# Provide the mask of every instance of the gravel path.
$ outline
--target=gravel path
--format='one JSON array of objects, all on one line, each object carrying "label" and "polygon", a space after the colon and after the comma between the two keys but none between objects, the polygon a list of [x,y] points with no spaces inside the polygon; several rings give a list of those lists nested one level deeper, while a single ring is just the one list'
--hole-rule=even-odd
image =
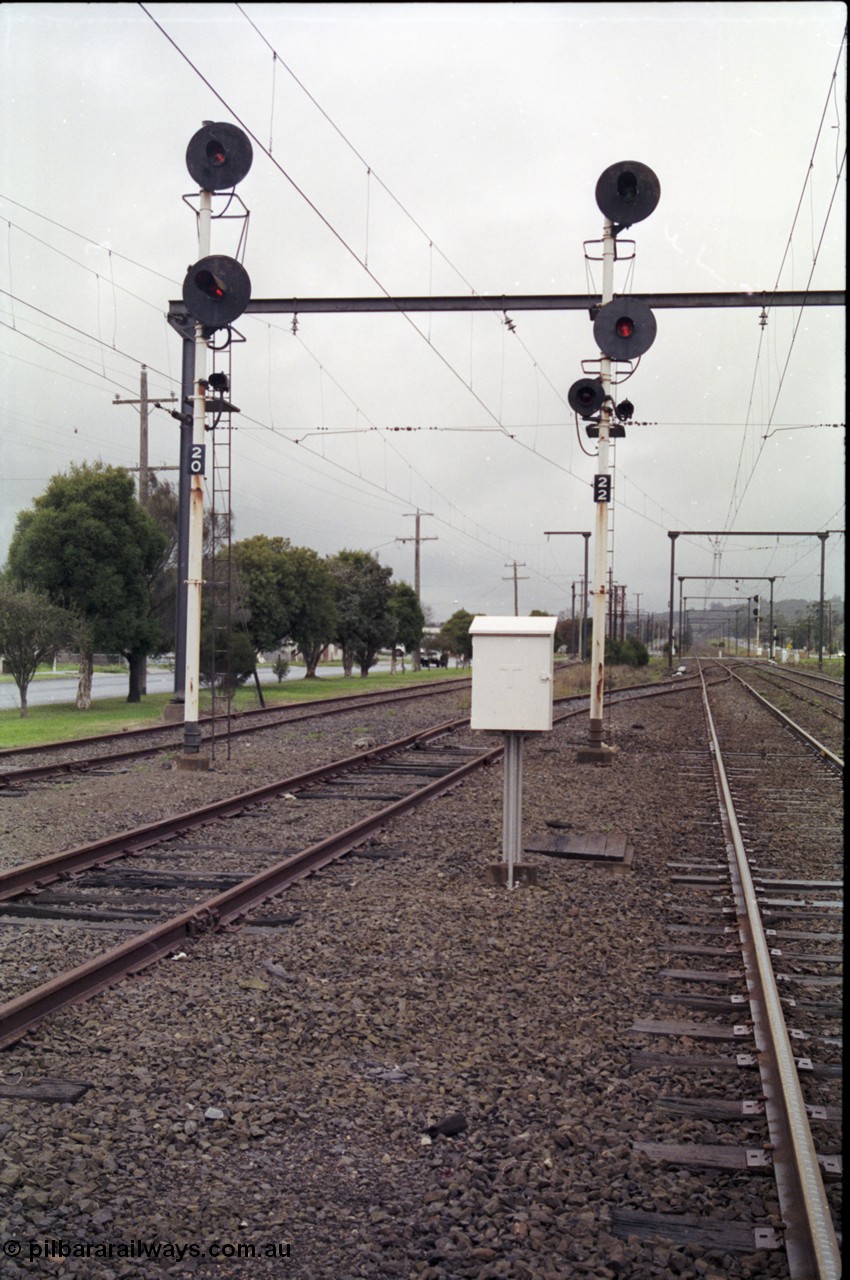
[{"label": "gravel path", "polygon": [[[779,1223],[772,1181],[722,1177],[650,1164],[632,1151],[632,1141],[659,1139],[659,1078],[631,1071],[627,1028],[646,1014],[666,935],[661,905],[670,889],[668,859],[722,850],[710,807],[693,801],[693,781],[677,764],[677,750],[705,751],[698,694],[682,691],[609,713],[617,761],[605,769],[575,764],[575,749],[587,736],[584,719],[526,744],[523,815],[526,841],[551,835],[547,821],[570,822],[577,832],[625,832],[636,853],[629,873],[532,855],[540,883],[507,892],[488,883],[487,870],[501,851],[501,767],[473,777],[430,807],[397,820],[371,848],[301,883],[258,916],[298,914],[292,926],[250,928],[201,940],[189,951],[50,1021],[0,1057],[0,1082],[27,1085],[54,1078],[90,1086],[76,1103],[8,1100],[0,1126],[0,1238],[22,1243],[1,1274],[121,1280],[167,1276],[311,1280],[400,1277],[406,1280],[524,1280],[786,1278],[782,1254],[735,1255],[613,1235],[610,1205]],[[16,860],[94,837],[98,827],[143,821],[202,794],[227,794],[262,781],[257,742],[209,775],[190,777],[148,762],[124,774],[34,792],[5,823],[6,857]],[[279,761],[297,756],[300,768],[339,753],[338,727],[292,736]],[[14,927],[5,930],[6,965],[32,965],[33,935]],[[382,738],[408,732],[409,714],[396,713],[397,734],[371,710],[355,728]],[[725,1126],[728,1142],[764,1141],[757,1121]],[[42,925],[37,936],[61,949],[63,928]],[[717,1127],[694,1119],[692,1136],[717,1141]],[[61,1256],[28,1258],[54,1241]],[[314,802],[303,831],[322,822]]]}]

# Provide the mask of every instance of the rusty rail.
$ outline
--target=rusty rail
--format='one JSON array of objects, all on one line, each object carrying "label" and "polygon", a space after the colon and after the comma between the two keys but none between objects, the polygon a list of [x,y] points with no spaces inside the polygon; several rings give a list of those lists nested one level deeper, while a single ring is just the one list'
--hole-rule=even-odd
[{"label": "rusty rail", "polygon": [[726,840],[749,995],[749,1002],[765,1098],[765,1113],[774,1150],[773,1161],[784,1225],[785,1247],[793,1280],[838,1280],[841,1275],[840,1253],[824,1189],[795,1061],[747,857],[707,695],[703,689],[703,703],[710,741],[713,767]]},{"label": "rusty rail", "polygon": [[[471,772],[495,761],[504,751],[501,745],[469,761],[400,800],[213,897],[20,996],[0,1008],[0,1048],[11,1045],[55,1011],[88,998],[167,955],[192,938],[235,922],[249,911],[276,896],[292,884],[347,853],[390,820],[455,786]],[[429,737],[437,736],[439,729],[427,731]],[[364,753],[372,758],[386,751]]]},{"label": "rusty rail", "polygon": [[[227,890],[146,931],[0,1007],[0,1049],[16,1042],[54,1012],[90,997],[169,954],[196,936],[225,927],[286,889],[290,885],[344,855],[386,823],[460,783],[469,774],[498,760],[505,750],[501,742],[424,787]],[[275,795],[305,787],[467,725],[468,718],[449,721],[333,763],[190,811],[10,870],[0,874],[0,901],[164,841],[193,827],[235,815]],[[617,690],[623,701],[682,690],[682,683]],[[585,708],[568,710],[555,718],[554,724],[587,713]]]}]

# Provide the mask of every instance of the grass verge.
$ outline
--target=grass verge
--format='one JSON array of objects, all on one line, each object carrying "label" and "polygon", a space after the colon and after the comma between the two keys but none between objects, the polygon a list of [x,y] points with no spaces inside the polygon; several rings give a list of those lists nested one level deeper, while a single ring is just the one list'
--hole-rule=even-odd
[{"label": "grass verge", "polygon": [[[0,748],[18,748],[93,736],[162,724],[165,707],[172,701],[169,692],[145,695],[140,703],[130,704],[122,697],[95,699],[89,711],[78,711],[73,703],[30,705],[28,717],[21,718],[19,709],[0,710]],[[368,694],[378,690],[468,676],[468,669],[395,673],[375,672],[366,677],[321,676],[313,680],[297,679],[262,686],[266,707],[330,698],[350,694]],[[255,687],[251,684],[237,690],[233,706],[236,712],[260,706]],[[210,694],[201,691],[201,714],[209,712]]]}]

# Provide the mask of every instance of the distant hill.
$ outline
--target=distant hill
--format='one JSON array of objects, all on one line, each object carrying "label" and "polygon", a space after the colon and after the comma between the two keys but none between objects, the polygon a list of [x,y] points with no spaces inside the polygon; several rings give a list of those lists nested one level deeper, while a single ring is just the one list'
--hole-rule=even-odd
[{"label": "distant hill", "polygon": [[[817,604],[817,600],[810,601],[802,598],[790,598],[782,600],[774,599],[774,614],[783,616],[789,622],[806,615],[810,607]],[[824,602],[832,605],[833,622],[839,622],[844,620],[844,600],[838,596],[833,596],[830,600]],[[724,611],[732,613],[741,608],[741,603],[734,603],[718,602],[715,607],[717,612]],[[769,592],[761,592],[761,598],[766,606],[769,601]],[[743,597],[742,604],[746,601],[747,597]],[[710,601],[706,601],[706,605],[710,607]]]}]

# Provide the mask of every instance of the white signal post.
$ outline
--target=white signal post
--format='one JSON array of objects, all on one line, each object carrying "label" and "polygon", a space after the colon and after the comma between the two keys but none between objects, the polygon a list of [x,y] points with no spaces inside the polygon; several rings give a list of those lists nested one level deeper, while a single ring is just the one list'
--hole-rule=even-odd
[{"label": "white signal post", "polygon": [[[187,574],[184,733],[184,762],[203,766],[208,758],[200,753],[201,737],[199,721],[201,610],[203,579],[203,531],[205,431],[206,420],[205,389],[208,339],[204,335],[204,324],[195,321],[195,361],[190,491],[188,570]],[[210,255],[212,192],[201,189],[199,197],[198,237],[199,261]]]},{"label": "white signal post", "polygon": [[[589,744],[592,751],[602,751],[606,600],[606,579],[608,544],[608,499],[610,495],[609,450],[610,429],[614,418],[614,408],[611,396],[612,360],[600,351],[600,377],[604,398],[599,420],[597,474],[594,489],[595,507],[594,585],[592,592],[591,693]],[[612,301],[615,253],[615,235],[613,221],[606,217],[603,232],[603,266],[602,305]]]}]

